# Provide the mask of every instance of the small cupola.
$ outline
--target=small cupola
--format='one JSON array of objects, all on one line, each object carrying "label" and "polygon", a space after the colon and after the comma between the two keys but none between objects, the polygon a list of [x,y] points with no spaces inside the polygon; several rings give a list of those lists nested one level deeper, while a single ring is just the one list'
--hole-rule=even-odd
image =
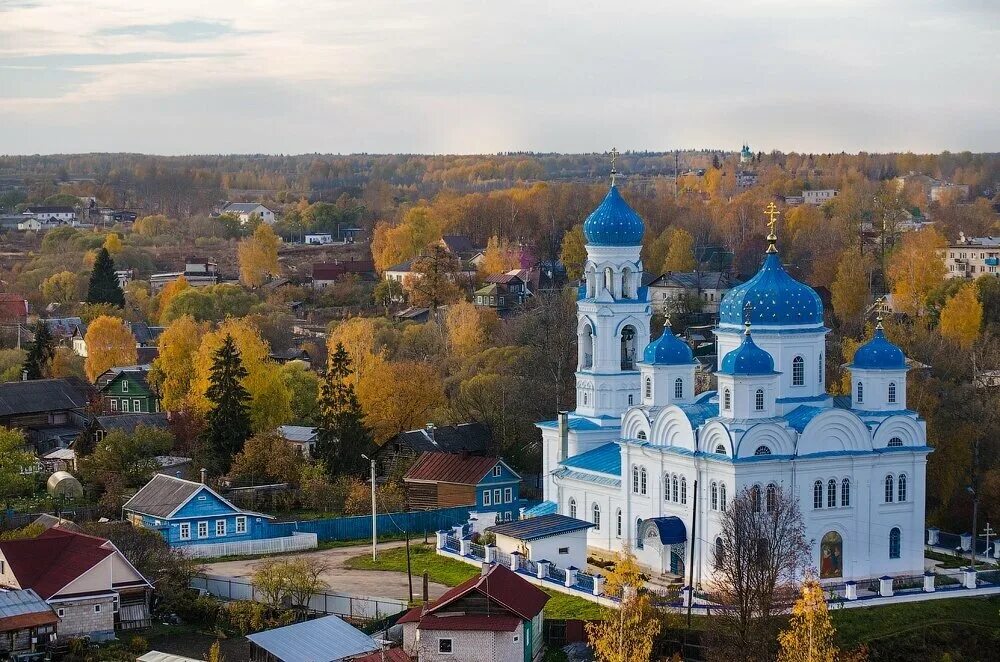
[{"label": "small cupola", "polygon": [[664,330],[661,336],[648,344],[644,350],[642,361],[639,365],[642,388],[642,403],[646,406],[660,406],[689,403],[694,399],[696,362],[691,349],[686,342],[672,332],[669,318],[665,321]]},{"label": "small cupola", "polygon": [[872,339],[858,348],[851,363],[846,367],[851,371],[852,393],[852,408],[860,410],[885,412],[906,409],[906,380],[907,364],[903,351],[885,336],[880,312]]},{"label": "small cupola", "polygon": [[717,375],[719,391],[720,415],[724,417],[743,419],[774,417],[775,413],[775,400],[777,391],[779,372],[775,371],[773,357],[754,343],[750,330],[750,322],[746,321],[743,340],[738,348],[726,354],[722,361]]}]

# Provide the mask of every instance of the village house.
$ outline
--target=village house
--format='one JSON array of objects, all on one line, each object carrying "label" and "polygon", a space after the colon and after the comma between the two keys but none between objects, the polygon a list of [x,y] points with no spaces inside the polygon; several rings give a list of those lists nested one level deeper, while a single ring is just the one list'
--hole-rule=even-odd
[{"label": "village house", "polygon": [[804,190],[802,194],[804,203],[809,205],[818,206],[830,201],[837,197],[838,191],[834,189],[820,189],[818,190]]},{"label": "village house", "polygon": [[54,610],[32,589],[24,590],[0,591],[0,657],[16,659],[17,654],[43,651],[50,642],[55,640],[59,618]]},{"label": "village house", "polygon": [[329,262],[313,263],[312,268],[312,287],[325,287],[353,275],[364,278],[372,277],[375,272],[374,263],[369,259],[359,259],[355,260],[340,260]]},{"label": "village house", "polygon": [[974,238],[966,236],[961,232],[959,240],[950,244],[946,250],[942,251],[947,269],[946,277],[951,278],[976,278],[984,274],[998,275],[1000,271],[1000,237],[991,236]]},{"label": "village house", "polygon": [[688,298],[700,300],[700,312],[708,313],[714,316],[718,315],[720,304],[725,294],[742,282],[727,272],[711,271],[693,271],[691,272],[667,272],[650,282],[648,286],[649,300],[657,310],[662,311],[667,308],[670,313],[675,306],[681,305]]},{"label": "village house", "polygon": [[384,475],[394,474],[410,467],[420,454],[426,452],[437,452],[483,456],[489,453],[491,438],[490,429],[483,423],[465,423],[456,425],[440,426],[429,424],[422,428],[401,433],[384,443],[375,451],[374,458]]},{"label": "village house", "polygon": [[86,410],[92,390],[88,384],[75,377],[57,379],[46,379],[0,383],[0,426],[22,430],[39,455],[45,454],[56,448],[68,448],[86,428],[87,420]]},{"label": "village house", "polygon": [[436,600],[410,610],[398,622],[403,628],[403,649],[407,654],[424,662],[455,660],[466,662],[530,662],[542,658],[544,607],[549,598],[547,594],[504,566],[483,564],[482,573],[449,590]]},{"label": "village house", "polygon": [[523,270],[513,270],[505,273],[488,276],[483,287],[475,291],[473,301],[477,307],[493,309],[500,317],[504,317],[523,304],[529,295],[526,279],[522,276]]},{"label": "village house", "polygon": [[159,397],[148,381],[150,365],[135,365],[111,368],[97,377],[96,386],[99,392],[106,412],[115,413],[155,413],[160,411]]},{"label": "village house", "polygon": [[89,423],[88,429],[93,447],[100,442],[108,435],[118,430],[130,436],[139,427],[167,429],[169,425],[167,412],[156,412],[154,413],[122,413],[94,416]]},{"label": "village house", "polygon": [[522,478],[502,460],[494,457],[479,457],[438,452],[424,452],[403,476],[409,508],[417,510],[466,506],[478,514],[495,516],[496,521],[510,521],[518,517],[520,504],[519,486]]},{"label": "village house", "polygon": [[580,513],[595,518],[594,523],[577,518],[577,505],[574,500],[570,504],[569,516],[556,513],[545,514],[515,521],[499,523],[486,529],[495,535],[497,550],[506,554],[517,552],[527,559],[533,561],[547,560],[558,567],[580,569],[585,568],[587,561],[587,530],[601,526],[601,512],[599,508],[590,513]]},{"label": "village house", "polygon": [[182,275],[191,287],[201,287],[218,284],[221,280],[216,262],[204,258],[194,257],[188,257],[185,261],[184,271],[152,274],[148,277],[153,295],[157,293],[168,283],[172,282]]},{"label": "village house", "polygon": [[278,427],[277,432],[288,444],[304,457],[308,459],[312,457],[318,437],[317,429],[313,427],[290,425],[283,425]]},{"label": "village house", "polygon": [[59,634],[64,637],[87,636],[98,641],[114,638],[116,629],[127,630],[150,626],[149,604],[152,586],[111,542],[105,539],[54,527],[30,539],[0,541],[0,585],[12,589],[31,589],[55,610],[59,620]]},{"label": "village house", "polygon": [[7,325],[25,325],[29,310],[27,299],[19,295],[5,292],[0,292],[0,324]]},{"label": "village house", "polygon": [[39,221],[43,221],[53,225],[75,225],[77,220],[77,214],[73,207],[65,206],[33,206],[25,209],[22,213],[25,216],[29,216]]},{"label": "village house", "polygon": [[273,226],[276,220],[275,212],[262,204],[258,203],[229,203],[223,208],[221,213],[226,214],[230,214],[237,217],[242,225],[247,224],[252,218],[257,217],[263,222]]},{"label": "village house", "polygon": [[338,662],[358,659],[371,653],[381,652],[382,647],[380,643],[334,614],[248,635],[250,662]]}]

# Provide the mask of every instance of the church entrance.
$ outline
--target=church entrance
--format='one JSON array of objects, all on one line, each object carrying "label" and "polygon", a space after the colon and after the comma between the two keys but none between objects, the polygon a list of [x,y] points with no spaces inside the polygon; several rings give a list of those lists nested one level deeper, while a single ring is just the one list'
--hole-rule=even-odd
[{"label": "church entrance", "polygon": [[684,563],[682,555],[673,550],[670,555],[670,572],[676,575],[683,576],[684,572]]}]

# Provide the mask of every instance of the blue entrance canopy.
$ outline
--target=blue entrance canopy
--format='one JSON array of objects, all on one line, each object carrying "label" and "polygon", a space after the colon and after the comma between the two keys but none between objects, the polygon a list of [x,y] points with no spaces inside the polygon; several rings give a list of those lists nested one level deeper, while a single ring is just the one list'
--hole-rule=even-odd
[{"label": "blue entrance canopy", "polygon": [[660,542],[664,545],[682,543],[686,541],[686,528],[682,520],[675,516],[650,518],[643,522],[644,532],[643,538],[647,537],[651,527],[655,526],[658,533]]}]

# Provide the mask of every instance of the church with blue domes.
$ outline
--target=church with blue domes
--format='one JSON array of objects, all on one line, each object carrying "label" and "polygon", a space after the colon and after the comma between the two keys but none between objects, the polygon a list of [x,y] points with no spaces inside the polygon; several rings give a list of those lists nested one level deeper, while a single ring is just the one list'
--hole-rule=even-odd
[{"label": "church with blue domes", "polygon": [[577,306],[578,363],[576,373],[576,410],[539,424],[543,439],[544,507],[590,522],[588,547],[613,553],[628,545],[650,573],[682,575],[698,585],[712,582],[717,546],[721,545],[721,515],[734,495],[749,489],[757,507],[767,509],[779,488],[798,499],[812,550],[812,566],[822,581],[830,583],[923,572],[924,492],[928,448],[925,421],[906,405],[906,357],[878,328],[848,366],[852,387],[851,396],[832,396],[825,391],[826,329],[821,299],[813,289],[792,277],[782,265],[773,226],[759,272],[724,296],[716,335],[718,363],[716,391],[696,393],[696,362],[688,345],[667,327],[651,342],[652,303],[644,286],[640,254],[645,224],[616,188],[613,175],[610,191],[584,223],[587,258]]}]

